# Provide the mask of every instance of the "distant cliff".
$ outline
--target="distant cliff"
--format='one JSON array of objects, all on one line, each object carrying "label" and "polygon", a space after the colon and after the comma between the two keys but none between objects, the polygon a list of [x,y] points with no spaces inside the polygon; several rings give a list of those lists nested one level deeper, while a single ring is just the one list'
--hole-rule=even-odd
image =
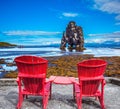
[{"label": "distant cliff", "polygon": [[6,42],[0,42],[0,48],[7,48],[16,47],[18,45],[8,43]]}]

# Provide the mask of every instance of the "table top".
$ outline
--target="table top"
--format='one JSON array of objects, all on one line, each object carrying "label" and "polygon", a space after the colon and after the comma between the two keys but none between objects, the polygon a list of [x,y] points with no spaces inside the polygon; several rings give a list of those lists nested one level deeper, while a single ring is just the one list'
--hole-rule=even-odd
[{"label": "table top", "polygon": [[73,81],[75,81],[75,78],[74,77],[70,77],[60,76],[50,76],[50,78],[49,78],[53,83],[57,84],[61,84],[65,85],[69,84],[73,84]]}]

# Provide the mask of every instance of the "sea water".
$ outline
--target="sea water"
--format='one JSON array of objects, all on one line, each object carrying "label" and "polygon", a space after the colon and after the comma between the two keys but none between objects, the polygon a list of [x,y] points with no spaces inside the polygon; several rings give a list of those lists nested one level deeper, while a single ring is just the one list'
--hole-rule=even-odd
[{"label": "sea water", "polygon": [[71,55],[75,54],[73,55],[89,54],[96,56],[94,57],[107,56],[120,56],[120,49],[110,48],[105,48],[101,47],[103,48],[98,47],[100,48],[91,47],[87,47],[85,48],[87,49],[82,52],[76,52],[74,49],[71,53],[70,51],[66,49],[66,51],[61,51],[59,47],[39,47],[39,48],[35,46],[34,47],[20,48],[8,48],[0,49],[0,58],[13,58],[17,56],[24,55],[35,55],[44,57],[53,56],[58,56],[67,55]]},{"label": "sea water", "polygon": [[14,48],[0,48],[0,58],[15,58],[16,56],[23,55],[34,55],[46,57],[47,56],[56,56],[69,55],[73,54],[73,55],[90,54],[94,55],[95,57],[104,56],[120,56],[120,45],[119,43],[105,44],[107,43],[101,44],[97,44],[89,43],[85,37],[84,41],[85,39],[85,48],[87,49],[82,52],[76,52],[74,49],[71,53],[66,47],[66,51],[62,51],[60,50],[60,46],[62,35],[61,33],[61,35],[43,36],[20,36],[0,34],[0,42],[6,42],[10,43],[15,44],[18,46]]}]

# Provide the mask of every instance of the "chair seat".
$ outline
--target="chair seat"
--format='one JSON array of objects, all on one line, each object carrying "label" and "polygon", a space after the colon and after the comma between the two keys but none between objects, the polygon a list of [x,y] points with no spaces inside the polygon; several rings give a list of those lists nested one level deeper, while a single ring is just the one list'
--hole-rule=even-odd
[{"label": "chair seat", "polygon": [[[45,86],[44,93],[45,95],[49,95],[50,89],[50,87],[51,83],[49,82],[47,82]],[[29,92],[30,91],[25,89],[25,87],[22,91],[23,94],[34,95],[43,95],[43,93],[33,93]]]},{"label": "chair seat", "polygon": [[45,78],[46,75],[44,74],[36,74],[38,75],[30,74],[26,74],[20,73],[19,72],[18,77],[22,77],[26,78],[24,77],[29,78]]},{"label": "chair seat", "polygon": [[[92,97],[96,96],[100,96],[101,94],[99,90],[97,90],[95,94],[90,94],[92,95],[87,94],[89,95],[83,94],[81,95],[84,97],[90,97],[88,96]],[[75,84],[75,93],[81,93],[83,91],[80,91],[80,86],[77,84]]]}]

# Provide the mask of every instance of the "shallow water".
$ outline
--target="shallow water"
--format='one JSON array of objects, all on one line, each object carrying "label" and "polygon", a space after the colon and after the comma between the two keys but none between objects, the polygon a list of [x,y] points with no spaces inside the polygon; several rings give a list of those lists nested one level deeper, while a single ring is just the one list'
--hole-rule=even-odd
[{"label": "shallow water", "polygon": [[57,47],[44,47],[40,48],[36,47],[31,47],[29,48],[8,48],[10,49],[4,48],[5,49],[0,49],[0,58],[12,58],[10,57],[15,58],[16,56],[23,55],[34,55],[46,57],[51,56],[56,56],[69,55],[73,54],[75,55],[86,54],[90,54],[96,56],[94,57],[109,56],[120,56],[120,49],[110,48],[101,48],[87,47],[86,50],[85,50],[82,52],[77,52],[74,50],[71,52],[69,52],[66,48],[66,51],[62,51]]}]

